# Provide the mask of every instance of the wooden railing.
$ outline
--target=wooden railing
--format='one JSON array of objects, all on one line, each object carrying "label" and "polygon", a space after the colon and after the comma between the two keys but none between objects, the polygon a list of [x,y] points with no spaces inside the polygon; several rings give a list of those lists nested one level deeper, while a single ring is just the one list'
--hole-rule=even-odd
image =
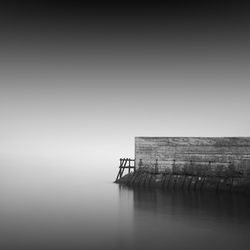
[{"label": "wooden railing", "polygon": [[120,158],[120,164],[118,173],[116,179],[116,181],[122,177],[124,173],[124,170],[127,169],[128,169],[128,173],[130,173],[130,172],[135,170],[135,159],[125,158]]}]

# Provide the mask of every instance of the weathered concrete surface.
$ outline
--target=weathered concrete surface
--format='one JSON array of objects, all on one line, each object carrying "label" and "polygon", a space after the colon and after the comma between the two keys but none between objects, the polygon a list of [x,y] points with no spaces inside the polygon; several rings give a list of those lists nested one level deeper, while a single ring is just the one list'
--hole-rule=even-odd
[{"label": "weathered concrete surface", "polygon": [[137,186],[146,187],[161,188],[171,190],[196,191],[228,192],[245,193],[250,194],[250,181],[248,177],[229,177],[193,176],[179,175],[168,173],[153,173],[142,170],[139,170],[132,173],[126,175],[118,180],[117,183],[126,185],[131,186]]},{"label": "weathered concrete surface", "polygon": [[174,167],[182,170],[186,167],[195,169],[199,167],[207,170],[204,171],[218,171],[218,169],[226,169],[231,163],[236,170],[244,174],[249,173],[250,167],[250,137],[135,137],[135,160],[136,168],[143,167],[154,168],[157,160],[157,166],[160,172],[169,170],[172,171]]}]

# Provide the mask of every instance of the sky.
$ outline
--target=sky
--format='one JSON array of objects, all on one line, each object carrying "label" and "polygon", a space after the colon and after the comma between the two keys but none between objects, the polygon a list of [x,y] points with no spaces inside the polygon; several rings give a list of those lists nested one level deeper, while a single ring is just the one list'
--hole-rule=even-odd
[{"label": "sky", "polygon": [[163,4],[104,4],[98,5],[84,4],[79,1],[12,1],[1,3],[0,15],[0,166],[13,166],[22,165],[43,167],[61,164],[67,167],[77,165],[86,169],[90,166],[106,166],[110,169],[116,168],[120,157],[134,157],[134,136],[250,136],[249,99],[250,87],[250,56],[249,5],[243,1],[183,1],[167,2]]}]

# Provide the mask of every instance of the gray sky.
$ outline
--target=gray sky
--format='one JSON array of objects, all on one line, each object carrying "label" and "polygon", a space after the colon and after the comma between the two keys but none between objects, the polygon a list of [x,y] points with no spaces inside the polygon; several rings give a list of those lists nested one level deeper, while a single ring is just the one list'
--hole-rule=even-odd
[{"label": "gray sky", "polygon": [[2,165],[31,164],[38,161],[40,165],[57,164],[59,158],[64,164],[93,165],[103,163],[112,167],[117,164],[120,157],[134,157],[134,136],[250,136],[250,119],[248,114],[250,103],[249,45],[250,41],[248,16],[242,7],[228,6],[221,5],[216,9],[212,7],[191,9],[186,7],[171,6],[175,12],[169,15],[159,8],[154,9],[146,8],[143,13],[137,8],[133,13],[119,12],[115,15],[109,12],[85,15],[73,8],[67,12],[65,6],[54,13],[54,9],[45,7],[37,13],[32,9],[25,11],[18,6],[1,18],[0,61],[0,112],[1,116],[0,145],[0,154]]}]

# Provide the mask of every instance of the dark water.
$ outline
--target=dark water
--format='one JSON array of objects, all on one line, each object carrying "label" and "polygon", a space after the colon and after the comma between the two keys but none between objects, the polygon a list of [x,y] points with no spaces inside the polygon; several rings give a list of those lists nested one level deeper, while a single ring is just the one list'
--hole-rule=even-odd
[{"label": "dark water", "polygon": [[113,184],[111,178],[90,178],[90,175],[74,173],[50,172],[21,171],[2,176],[0,195],[0,249],[214,249],[250,249],[250,197],[237,195],[206,193],[162,192],[162,190],[132,189]]}]

